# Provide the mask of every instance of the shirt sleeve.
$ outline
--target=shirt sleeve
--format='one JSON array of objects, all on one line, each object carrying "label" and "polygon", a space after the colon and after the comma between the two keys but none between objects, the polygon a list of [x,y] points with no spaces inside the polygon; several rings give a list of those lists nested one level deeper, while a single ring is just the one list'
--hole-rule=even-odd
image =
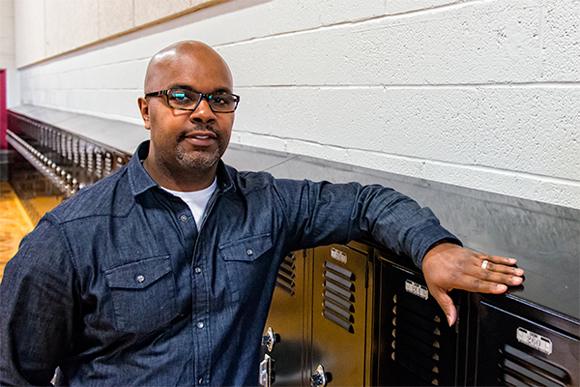
[{"label": "shirt sleeve", "polygon": [[336,243],[344,243],[364,237],[369,238],[398,254],[411,257],[417,267],[421,268],[422,259],[431,246],[437,242],[445,239],[452,243],[462,244],[455,236],[442,227],[438,219],[428,207],[423,208],[411,198],[394,190],[377,185],[363,186],[357,183],[341,184],[333,184],[326,182],[316,183],[309,181],[276,180],[276,187],[291,233],[291,249]]},{"label": "shirt sleeve", "polygon": [[76,306],[73,295],[74,270],[60,226],[52,222],[49,214],[43,218],[35,229],[22,240],[18,253],[7,263],[0,289],[0,355],[0,385],[49,385],[57,367],[70,351]]}]

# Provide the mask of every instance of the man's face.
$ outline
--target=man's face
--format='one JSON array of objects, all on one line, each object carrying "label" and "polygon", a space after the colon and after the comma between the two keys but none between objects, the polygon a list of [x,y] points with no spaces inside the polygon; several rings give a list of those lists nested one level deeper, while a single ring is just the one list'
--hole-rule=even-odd
[{"label": "man's face", "polygon": [[[178,175],[190,172],[214,172],[218,162],[228,146],[234,119],[234,113],[213,113],[205,97],[193,112],[175,109],[168,105],[165,96],[159,97],[148,97],[146,101],[140,101],[140,105],[146,104],[147,110],[141,109],[146,128],[151,130],[151,142],[148,163],[153,163],[158,170],[167,174]],[[233,92],[231,73],[223,61],[215,52],[208,50],[182,50],[168,52],[148,70],[145,93],[168,89],[188,89],[202,93]]]}]

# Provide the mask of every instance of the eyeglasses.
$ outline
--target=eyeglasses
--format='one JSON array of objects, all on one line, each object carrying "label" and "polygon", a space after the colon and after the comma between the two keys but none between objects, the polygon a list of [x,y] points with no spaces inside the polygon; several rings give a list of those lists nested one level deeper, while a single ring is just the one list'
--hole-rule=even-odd
[{"label": "eyeglasses", "polygon": [[194,111],[200,103],[203,97],[207,100],[212,111],[216,113],[230,113],[235,111],[240,100],[240,96],[223,92],[208,94],[200,93],[192,90],[176,89],[169,89],[145,94],[146,98],[166,95],[167,104],[171,107],[175,109],[190,111]]}]

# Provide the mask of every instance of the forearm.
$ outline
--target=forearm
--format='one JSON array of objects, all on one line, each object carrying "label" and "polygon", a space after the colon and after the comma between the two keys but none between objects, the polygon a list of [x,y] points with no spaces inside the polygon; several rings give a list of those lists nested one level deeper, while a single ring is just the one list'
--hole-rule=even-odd
[{"label": "forearm", "polygon": [[294,249],[332,243],[345,243],[353,239],[364,237],[371,238],[396,253],[411,257],[417,266],[421,268],[421,262],[428,249],[437,242],[445,238],[459,244],[458,239],[442,227],[433,213],[427,208],[422,208],[412,199],[396,191],[376,185],[364,186],[355,183],[345,184],[337,184],[289,181],[277,181],[283,209],[287,215]]},{"label": "forearm", "polygon": [[460,241],[452,234],[441,226],[438,219],[429,208],[421,207],[417,202],[405,195],[393,190],[375,186],[364,187],[364,190],[373,189],[373,194],[361,196],[368,202],[368,206],[361,217],[363,224],[360,228],[367,228],[373,239],[398,254],[410,257],[418,268],[421,268],[422,259],[430,248],[442,241],[446,241],[461,245]]}]

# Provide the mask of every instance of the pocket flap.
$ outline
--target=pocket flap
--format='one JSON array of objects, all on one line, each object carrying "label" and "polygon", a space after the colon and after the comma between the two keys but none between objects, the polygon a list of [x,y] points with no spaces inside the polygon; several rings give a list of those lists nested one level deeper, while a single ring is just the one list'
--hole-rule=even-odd
[{"label": "pocket flap", "polygon": [[227,261],[253,261],[272,248],[273,243],[272,242],[271,233],[264,234],[245,238],[220,246],[218,248],[223,259]]},{"label": "pocket flap", "polygon": [[127,264],[111,269],[104,271],[109,288],[143,289],[172,271],[169,256],[145,259],[140,261]]}]

